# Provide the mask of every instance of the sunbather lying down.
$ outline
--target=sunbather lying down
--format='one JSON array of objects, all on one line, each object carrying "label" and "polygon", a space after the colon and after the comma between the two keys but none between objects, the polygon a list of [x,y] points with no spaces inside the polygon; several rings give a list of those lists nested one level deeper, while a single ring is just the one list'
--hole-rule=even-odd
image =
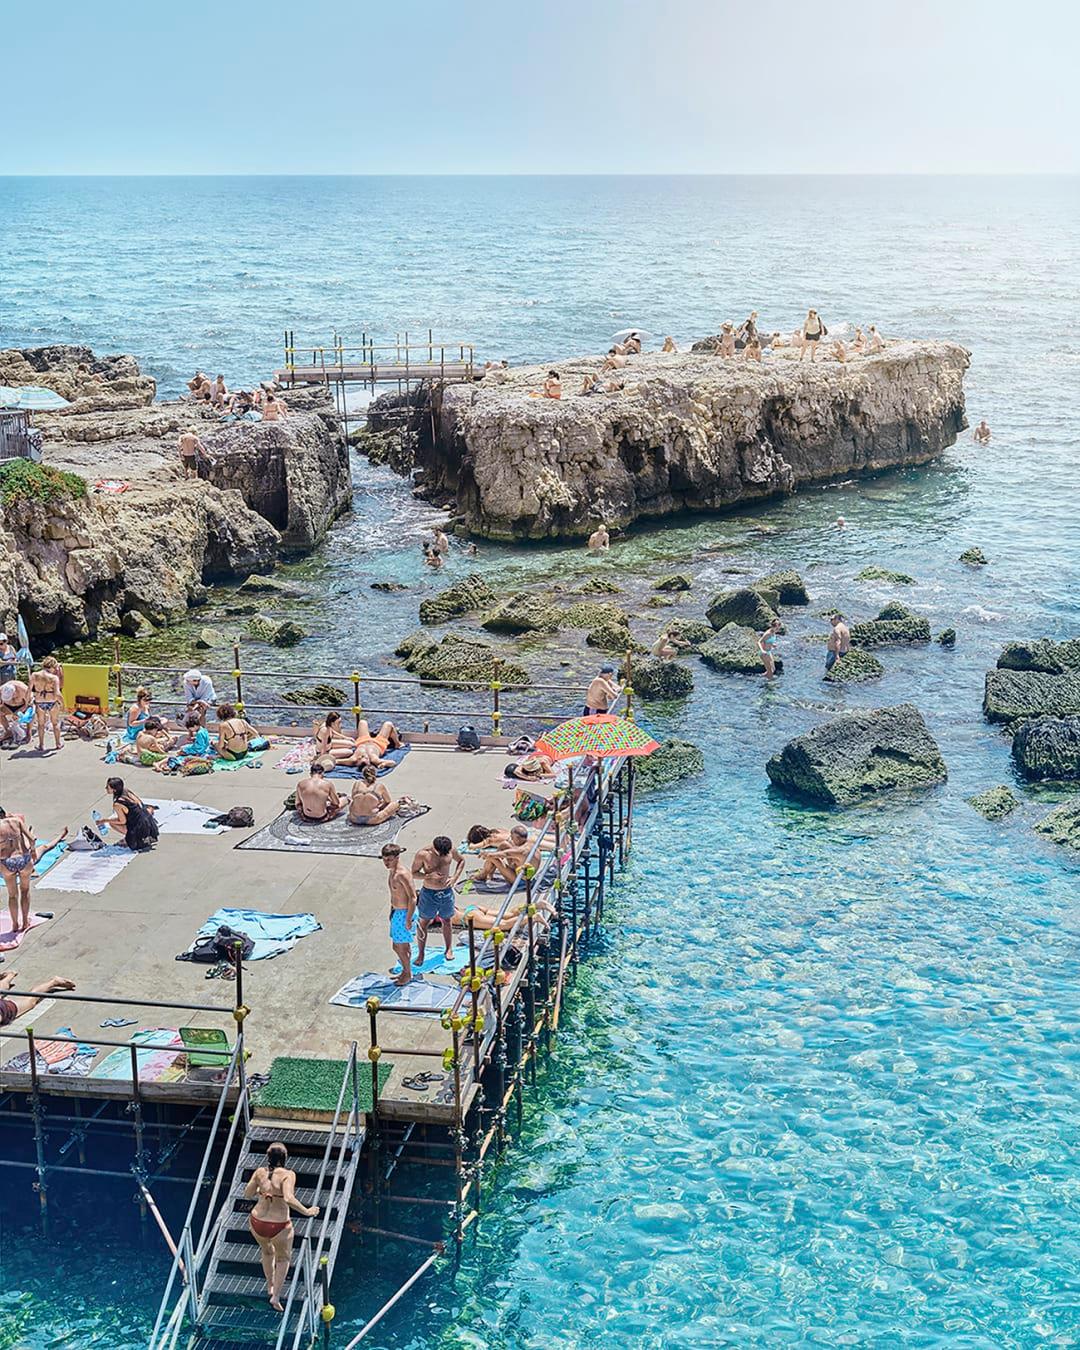
[{"label": "sunbather lying down", "polygon": [[[468,928],[470,918],[476,931],[488,931],[498,927],[504,932],[510,932],[528,902],[524,898],[511,903],[500,921],[498,909],[490,909],[471,903],[463,905],[455,903],[454,924]],[[555,915],[555,908],[549,901],[537,898],[534,902],[539,918],[550,919]]]},{"label": "sunbather lying down", "polygon": [[315,733],[316,757],[330,756],[337,765],[356,767],[371,764],[377,769],[392,766],[395,761],[384,759],[388,750],[401,748],[403,741],[397,728],[389,721],[384,722],[376,733],[372,734],[368,722],[361,719],[354,739],[344,732],[340,714],[330,711]]}]

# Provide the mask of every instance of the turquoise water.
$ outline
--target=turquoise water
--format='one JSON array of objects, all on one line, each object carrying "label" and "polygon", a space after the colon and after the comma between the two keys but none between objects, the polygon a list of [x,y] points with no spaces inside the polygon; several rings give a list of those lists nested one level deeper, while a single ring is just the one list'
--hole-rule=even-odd
[{"label": "turquoise water", "polygon": [[[708,751],[707,775],[646,804],[602,952],[586,966],[560,1032],[560,1048],[458,1273],[432,1276],[370,1342],[387,1350],[752,1345],[1068,1346],[1080,1339],[1075,1273],[1080,1258],[1077,929],[1079,865],[1030,830],[1058,793],[1018,789],[1004,739],[980,718],[982,675],[1008,637],[1080,633],[1076,467],[1080,398],[1080,189],[1069,180],[570,180],[17,181],[0,184],[0,344],[80,339],[102,349],[134,349],[169,390],[197,364],[245,377],[273,365],[279,327],[390,331],[428,323],[514,359],[592,348],[628,322],[687,338],[751,307],[788,327],[811,297],[831,323],[876,321],[885,331],[950,336],[973,348],[968,410],[995,430],[987,450],[962,439],[937,466],[814,492],[752,513],[636,533],[603,565],[617,580],[660,573],[689,556],[694,614],[729,567],[799,566],[815,600],[782,641],[788,670],[774,685],[695,670],[697,689],[684,706],[649,710],[650,726],[696,739]],[[296,570],[317,594],[304,662],[381,661],[413,622],[421,576],[407,531],[424,519],[399,482],[360,468],[362,496],[327,548]],[[28,1321],[15,1346],[137,1347],[158,1286],[151,1239],[132,1290],[119,1283],[139,1240],[127,1218],[114,1219],[99,1255],[37,1241],[21,1181],[5,1187],[4,1319],[18,1298]],[[950,767],[944,788],[841,814],[796,807],[771,794],[762,766],[770,753],[838,707],[910,701],[922,708]],[[819,610],[832,603],[866,614],[893,592],[852,579],[870,561],[916,576],[901,598],[958,634],[957,648],[887,652],[884,680],[846,693],[820,683]],[[351,1248],[335,1286],[340,1325],[356,1328],[390,1283],[365,1248]],[[579,551],[484,549],[479,563],[498,579],[557,575]],[[963,799],[997,782],[1016,787],[1024,806],[1005,824],[986,824]],[[394,574],[415,588],[402,596],[371,597],[367,581]],[[969,571],[954,560],[969,543],[983,546],[991,567]],[[719,537],[737,546],[723,555],[694,552]]]}]

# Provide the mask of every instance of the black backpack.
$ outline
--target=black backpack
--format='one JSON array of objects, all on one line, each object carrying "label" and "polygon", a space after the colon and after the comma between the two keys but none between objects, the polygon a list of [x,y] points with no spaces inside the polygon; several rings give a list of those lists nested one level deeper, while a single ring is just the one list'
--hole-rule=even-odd
[{"label": "black backpack", "polygon": [[481,738],[475,727],[468,724],[461,726],[457,734],[457,749],[465,751],[478,751],[481,747]]},{"label": "black backpack", "polygon": [[254,947],[254,941],[248,936],[238,932],[225,925],[221,925],[214,933],[197,937],[189,952],[183,954],[183,958],[200,963],[215,964],[221,962],[232,964],[235,960],[235,949],[238,942],[241,946],[241,959],[246,960],[250,957]]}]

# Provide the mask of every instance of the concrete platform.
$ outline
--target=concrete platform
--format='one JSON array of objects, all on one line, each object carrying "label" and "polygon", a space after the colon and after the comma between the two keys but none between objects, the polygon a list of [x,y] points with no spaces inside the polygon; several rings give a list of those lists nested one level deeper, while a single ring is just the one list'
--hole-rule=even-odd
[{"label": "concrete platform", "polygon": [[[235,849],[254,830],[231,830],[219,835],[163,835],[153,852],[139,855],[98,895],[42,890],[33,905],[56,916],[27,935],[18,950],[6,952],[5,970],[18,969],[21,990],[50,975],[70,976],[83,994],[221,1005],[222,1016],[51,1001],[18,1020],[7,1031],[31,1025],[42,1039],[69,1025],[82,1040],[125,1040],[142,1026],[220,1025],[232,1032],[233,984],[204,978],[207,967],[174,960],[218,906],[241,906],[281,913],[312,912],[323,927],[278,958],[245,964],[244,1001],[251,1009],[245,1028],[252,1072],[266,1072],[276,1055],[346,1058],[354,1038],[364,1052],[370,1040],[365,1010],[331,1006],[328,1000],[350,977],[391,968],[386,873],[378,858]],[[298,779],[272,767],[289,746],[274,743],[261,768],[186,778],[166,777],[143,768],[105,765],[101,748],[69,740],[58,753],[42,755],[26,750],[0,752],[0,805],[24,816],[38,838],[54,838],[65,825],[76,833],[94,809],[111,812],[105,779],[117,771],[141,797],[190,799],[224,811],[235,804],[252,806],[258,829],[274,818]],[[442,833],[459,842],[473,823],[506,826],[514,794],[501,786],[506,756],[499,748],[465,756],[446,746],[414,745],[413,752],[384,780],[393,795],[407,794],[432,806],[429,814],[405,825],[397,839],[410,851]],[[434,1102],[435,1090],[421,1093],[401,1088],[401,1078],[420,1069],[441,1069],[437,1059],[385,1054],[395,1067],[379,1101],[386,1114],[419,1120],[448,1121],[452,1107]],[[380,1013],[380,1043],[441,1051],[449,1040],[435,1017]],[[66,1094],[130,1096],[130,1081],[43,1076],[42,1088]],[[182,1083],[147,1085],[145,1096],[179,1101],[205,1099],[220,1089]],[[100,1029],[101,1020],[120,1015],[138,1018],[138,1025],[120,1030]],[[2,1040],[0,1061],[25,1049],[25,1043]],[[19,1085],[12,1075],[2,1075],[7,1086]]]}]

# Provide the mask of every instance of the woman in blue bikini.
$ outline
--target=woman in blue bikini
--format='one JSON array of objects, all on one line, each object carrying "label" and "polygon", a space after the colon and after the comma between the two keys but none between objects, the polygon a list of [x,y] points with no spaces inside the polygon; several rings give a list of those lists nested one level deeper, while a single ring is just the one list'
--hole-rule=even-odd
[{"label": "woman in blue bikini", "polygon": [[767,679],[772,679],[775,674],[774,648],[782,629],[782,625],[780,619],[774,619],[758,640],[758,645]]}]

